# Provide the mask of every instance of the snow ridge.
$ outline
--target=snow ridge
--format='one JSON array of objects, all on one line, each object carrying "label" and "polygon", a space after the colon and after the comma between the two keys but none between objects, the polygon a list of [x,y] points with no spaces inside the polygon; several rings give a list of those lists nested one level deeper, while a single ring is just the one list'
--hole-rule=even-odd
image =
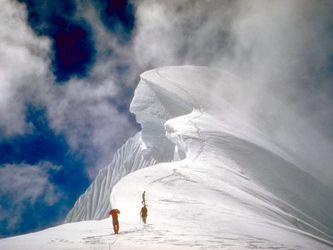
[{"label": "snow ridge", "polygon": [[107,213],[111,207],[109,198],[113,187],[122,177],[129,173],[138,169],[153,165],[156,163],[156,159],[151,156],[153,155],[145,154],[145,149],[141,139],[141,131],[131,138],[119,149],[116,152],[111,163],[107,167],[102,169],[84,194],[79,197],[74,206],[68,214],[65,220],[66,223],[88,220],[99,220],[108,217]]},{"label": "snow ridge", "polygon": [[[305,247],[304,242],[319,241],[324,250],[329,246],[333,246],[333,217],[331,210],[333,203],[332,190],[317,179],[303,170],[298,158],[287,153],[279,143],[253,126],[238,111],[233,109],[232,101],[237,99],[237,91],[233,92],[233,85],[240,84],[239,79],[225,72],[201,67],[184,66],[161,68],[146,72],[142,76],[131,106],[142,108],[133,110],[142,125],[153,117],[163,117],[164,127],[166,135],[175,145],[175,149],[185,154],[181,161],[160,164],[134,172],[124,178],[114,187],[111,196],[121,210],[125,210],[129,214],[135,214],[135,210],[139,210],[139,204],[134,209],[132,200],[138,200],[143,189],[150,195],[149,201],[155,213],[152,217],[157,229],[173,228],[179,231],[176,226],[183,217],[185,222],[197,223],[172,238],[182,238],[181,234],[193,234],[192,239],[202,239],[204,245],[209,244],[201,232],[211,232],[216,235],[230,234],[243,236],[250,241],[254,238],[263,238],[277,246],[284,241],[289,241],[280,248],[313,249],[317,242]],[[145,98],[147,90],[154,92],[148,96],[149,106]],[[134,219],[129,216],[125,221],[130,224]],[[222,90],[217,97],[214,92],[215,89]],[[178,112],[182,106],[189,112]],[[214,225],[207,225],[207,221],[214,221]],[[205,214],[213,209],[214,213]],[[132,182],[136,182],[134,190]],[[173,219],[172,213],[178,220]],[[296,246],[301,243],[302,247]],[[234,96],[233,100],[229,96]]]},{"label": "snow ridge", "polygon": [[[194,66],[182,66],[159,68],[143,73],[130,107],[142,129],[140,133],[130,139],[118,150],[109,166],[101,171],[86,193],[82,195],[66,218],[66,222],[80,221],[76,223],[69,223],[40,232],[1,240],[0,249],[88,249],[92,248],[105,249],[266,249],[328,250],[333,248],[333,191],[313,173],[303,170],[305,163],[286,145],[265,131],[260,130],[241,110],[237,110],[235,103],[240,102],[246,93],[240,90],[245,82],[231,74],[220,70]],[[120,210],[120,234],[116,236],[112,235],[112,226],[109,220],[93,221],[81,221],[105,218],[107,211],[112,205]],[[139,217],[142,191],[146,191],[146,200],[148,204],[148,224],[142,225]]]}]

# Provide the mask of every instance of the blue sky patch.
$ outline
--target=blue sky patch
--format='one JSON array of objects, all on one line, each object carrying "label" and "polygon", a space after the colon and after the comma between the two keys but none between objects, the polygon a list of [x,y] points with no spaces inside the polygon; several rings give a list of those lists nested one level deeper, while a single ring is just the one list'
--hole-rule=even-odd
[{"label": "blue sky patch", "polygon": [[[89,180],[85,170],[83,157],[72,153],[63,135],[55,134],[49,126],[44,109],[29,106],[27,110],[27,122],[31,124],[32,130],[31,134],[20,136],[10,139],[0,139],[0,167],[18,165],[24,168],[24,164],[35,165],[41,168],[46,168],[45,164],[39,164],[42,162],[47,162],[58,167],[43,169],[50,185],[52,185],[62,194],[59,201],[51,205],[44,203],[48,197],[43,197],[44,193],[33,202],[24,199],[21,204],[22,210],[19,211],[22,215],[17,214],[9,215],[5,218],[0,219],[0,235],[5,236],[19,234],[31,231],[31,229],[39,229],[44,228],[64,217],[64,216],[72,206],[79,195],[86,189],[89,184]],[[6,190],[0,190],[1,209],[9,211],[13,210],[13,206],[12,202],[16,195],[15,190],[10,190],[13,192],[6,192]],[[10,216],[18,216],[22,218],[16,227],[8,227]]]},{"label": "blue sky patch", "polygon": [[58,83],[63,83],[68,80],[73,76],[81,78],[87,76],[91,67],[93,66],[95,58],[95,51],[94,44],[90,30],[90,27],[82,21],[77,21],[74,17],[76,9],[75,1],[69,0],[63,1],[23,0],[19,0],[26,4],[28,12],[28,22],[38,36],[39,35],[47,36],[51,39],[52,45],[52,71],[54,74]]}]

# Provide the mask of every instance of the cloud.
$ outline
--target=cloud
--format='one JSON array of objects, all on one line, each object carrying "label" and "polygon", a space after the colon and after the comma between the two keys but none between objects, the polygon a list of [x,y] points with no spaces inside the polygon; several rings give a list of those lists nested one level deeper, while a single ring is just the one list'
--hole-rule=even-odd
[{"label": "cloud", "polygon": [[131,99],[131,95],[138,80],[138,71],[136,67],[136,62],[131,54],[132,49],[130,44],[125,44],[115,35],[106,28],[101,21],[97,7],[87,2],[78,5],[77,16],[78,20],[83,19],[92,28],[96,51],[96,62],[92,67],[88,76],[84,79],[72,78],[64,85],[53,87],[46,102],[49,117],[51,125],[55,131],[65,134],[71,147],[76,151],[83,154],[87,158],[88,173],[91,178],[95,176],[100,168],[104,167],[111,161],[113,154],[125,141],[137,131],[137,128],[129,116],[128,106]]},{"label": "cloud", "polygon": [[[129,137],[134,134],[137,129],[130,117],[127,109],[130,99],[131,90],[136,83],[137,72],[131,68],[131,58],[129,54],[128,46],[122,46],[116,37],[111,35],[99,20],[98,13],[94,6],[90,6],[83,11],[89,12],[89,8],[93,14],[89,20],[89,14],[85,18],[88,21],[93,18],[94,32],[94,37],[97,47],[97,61],[86,78],[73,77],[60,85],[55,83],[55,78],[52,74],[50,64],[53,53],[50,38],[35,35],[27,23],[27,12],[25,6],[12,1],[5,1],[0,12],[0,55],[0,137],[12,137],[25,134],[33,133],[32,127],[26,121],[26,110],[28,105],[32,105],[45,108],[50,126],[55,132],[64,134],[72,150],[84,156],[90,178],[94,177],[100,168],[105,166],[112,158],[113,152]],[[75,21],[80,22],[84,17],[77,17]]]},{"label": "cloud", "polygon": [[0,218],[0,224],[6,223],[8,229],[12,229],[23,220],[23,215],[26,211],[26,206],[34,205],[41,200],[47,206],[51,206],[58,202],[62,195],[62,193],[53,185],[49,182],[47,170],[59,168],[47,162],[42,162],[37,165],[18,164],[20,165],[8,164],[0,168],[0,201],[1,199],[0,210],[3,212]]},{"label": "cloud", "polygon": [[167,65],[188,64],[207,65],[222,61],[222,56],[231,53],[232,34],[230,32],[232,21],[237,17],[239,10],[239,1],[188,1],[190,0],[176,1],[172,0],[163,2],[155,1],[139,1],[136,14],[138,26],[136,36],[134,40],[135,53],[140,65]]},{"label": "cloud", "polygon": [[[231,64],[250,84],[250,95],[243,103],[243,107],[252,120],[272,137],[308,164],[301,167],[330,185],[333,177],[333,172],[331,167],[333,144],[333,137],[329,131],[333,124],[332,113],[333,98],[332,73],[330,66],[330,58],[333,52],[333,38],[332,30],[328,28],[333,24],[333,18],[331,14],[333,7],[332,3],[325,1],[314,2],[310,1],[275,1],[268,3],[264,1],[254,1],[249,4],[244,4],[240,15],[233,23],[231,31],[237,44],[234,48],[236,57],[231,57],[221,63],[221,65]],[[244,65],[243,58],[247,58]]]},{"label": "cloud", "polygon": [[91,177],[95,176],[99,168],[104,166],[110,161],[112,154],[126,138],[130,136],[134,129],[130,123],[126,114],[119,112],[109,101],[118,91],[116,87],[110,82],[102,83],[98,85],[94,82],[84,81],[78,79],[70,81],[66,86],[63,86],[59,89],[59,93],[55,94],[47,101],[48,113],[49,118],[54,130],[64,134],[73,150],[80,153],[90,160],[87,162],[92,165],[88,170]]},{"label": "cloud", "polygon": [[48,61],[49,43],[47,39],[43,38],[37,38],[26,23],[26,12],[24,6],[18,4],[13,1],[3,1],[0,13],[0,82],[0,133],[6,136],[12,136],[16,134],[22,134],[26,132],[28,128],[25,122],[25,104],[39,97],[34,95],[34,90],[42,85],[47,75],[48,67]]}]

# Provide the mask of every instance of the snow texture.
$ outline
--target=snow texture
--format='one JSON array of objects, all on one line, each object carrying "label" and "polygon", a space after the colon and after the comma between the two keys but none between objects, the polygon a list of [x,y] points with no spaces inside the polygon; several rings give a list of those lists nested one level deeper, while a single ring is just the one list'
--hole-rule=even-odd
[{"label": "snow texture", "polygon": [[65,220],[65,223],[89,220],[97,220],[107,218],[111,206],[109,199],[113,186],[124,176],[131,172],[141,168],[155,164],[156,160],[150,155],[144,153],[145,149],[141,139],[141,131],[131,138],[116,152],[110,165],[101,170],[93,182],[83,195],[79,197],[74,206],[68,214]]},{"label": "snow texture", "polygon": [[[224,71],[202,67],[184,66],[157,69],[143,73],[131,105],[131,110],[142,127],[142,133],[129,140],[117,153],[113,162],[108,168],[102,170],[92,185],[76,204],[66,220],[71,221],[86,219],[101,218],[110,205],[104,203],[109,194],[111,206],[120,210],[120,233],[117,237],[112,234],[112,226],[109,220],[79,222],[66,224],[36,233],[0,240],[1,249],[56,249],[273,249],[333,249],[333,215],[332,211],[333,199],[332,190],[320,181],[302,169],[302,164],[296,155],[291,155],[287,149],[252,125],[233,104],[242,98],[242,93],[235,90],[243,81]],[[139,216],[141,206],[141,195],[145,190],[148,207],[148,225],[142,225]]]}]

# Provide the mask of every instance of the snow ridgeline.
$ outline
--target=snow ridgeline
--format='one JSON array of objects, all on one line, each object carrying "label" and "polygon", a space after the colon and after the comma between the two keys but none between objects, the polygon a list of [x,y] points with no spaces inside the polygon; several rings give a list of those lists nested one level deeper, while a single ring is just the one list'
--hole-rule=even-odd
[{"label": "snow ridgeline", "polygon": [[[90,220],[100,220],[108,217],[108,212],[111,207],[110,196],[113,186],[124,176],[134,171],[162,162],[168,162],[181,156],[174,155],[175,145],[165,136],[164,122],[175,116],[191,112],[191,106],[184,103],[171,103],[168,108],[163,103],[162,96],[156,97],[157,91],[146,90],[144,86],[141,86],[138,91],[131,105],[131,109],[132,113],[141,112],[136,118],[142,127],[142,131],[138,132],[135,136],[131,138],[119,149],[116,152],[111,163],[105,168],[101,169],[97,176],[85,193],[81,195],[67,215],[64,223],[66,223]],[[148,106],[141,107],[142,101],[135,101],[141,98],[145,99],[144,104]],[[144,108],[144,112],[138,111]]]},{"label": "snow ridgeline", "polygon": [[157,161],[151,155],[143,153],[146,151],[141,140],[141,131],[128,140],[121,148],[117,150],[110,165],[103,169],[101,169],[96,178],[86,191],[85,193],[80,196],[73,207],[67,215],[64,223],[92,220],[99,220],[108,217],[107,214],[111,207],[109,199],[113,186],[124,176],[135,170],[155,164]]},{"label": "snow ridgeline", "polygon": [[[102,218],[109,207],[109,195],[111,204],[120,210],[120,234],[116,236],[112,235],[112,226],[108,220],[69,223],[32,234],[0,240],[0,249],[93,249],[187,249],[192,248],[211,249],[332,249],[333,216],[331,212],[333,204],[332,190],[303,170],[298,158],[283,150],[279,143],[250,124],[234,104],[241,101],[245,94],[236,89],[242,84],[238,78],[225,72],[203,67],[183,66],[160,68],[143,73],[131,105],[131,110],[142,127],[142,131],[124,145],[116,154],[111,167],[102,170],[87,192],[79,199],[68,216],[67,221]],[[148,225],[142,226],[138,216],[141,206],[141,193],[146,190],[146,198],[148,205]]]},{"label": "snow ridgeline", "polygon": [[[142,191],[146,190],[151,209],[151,220],[156,228],[162,231],[169,227],[171,232],[177,232],[170,238],[182,245],[186,239],[180,235],[191,235],[186,241],[189,247],[192,239],[201,239],[202,246],[209,246],[212,241],[220,242],[217,235],[238,235],[240,243],[237,247],[246,248],[248,242],[258,238],[257,246],[310,249],[332,246],[333,232],[333,215],[331,211],[333,204],[332,189],[326,186],[317,179],[303,170],[299,159],[280,147],[279,142],[252,126],[240,112],[234,109],[234,103],[240,101],[245,93],[239,92],[240,79],[226,72],[201,67],[183,66],[161,68],[146,72],[142,76],[131,105],[131,110],[148,135],[152,121],[162,121],[164,128],[160,136],[166,135],[175,145],[174,159],[183,160],[160,164],[137,171],[121,179],[112,191],[111,202],[122,211],[126,211],[125,223],[134,223],[137,219],[137,212],[140,208],[140,196]],[[223,240],[219,239],[221,244],[211,244],[215,247],[223,246]],[[183,156],[178,157],[180,151]]]},{"label": "snow ridgeline", "polygon": [[[169,175],[186,183],[178,188],[185,188],[188,181],[193,181],[194,172],[199,168],[200,175],[196,177],[200,186],[208,185],[203,180],[207,177],[224,194],[210,206],[225,202],[232,197],[232,209],[240,208],[238,216],[242,216],[245,211],[252,216],[267,220],[269,224],[310,235],[330,241],[332,237],[333,216],[330,209],[333,204],[331,190],[296,165],[297,160],[284,151],[266,135],[249,124],[238,110],[234,110],[233,103],[242,98],[238,90],[241,80],[225,72],[201,67],[185,66],[181,67],[170,67],[152,70],[144,73],[136,90],[130,109],[142,127],[142,133],[136,136],[137,146],[149,152],[144,154],[144,150],[139,150],[132,153],[131,143],[126,143],[122,148],[129,148],[124,155],[116,155],[120,160],[114,166],[113,174],[108,176],[102,171],[92,185],[90,195],[86,195],[89,204],[78,204],[72,208],[86,209],[93,205],[98,215],[83,213],[79,220],[104,218],[110,203],[127,213],[128,224],[139,209],[141,191],[146,190],[153,204],[154,200],[150,194],[155,192],[145,181],[141,190],[138,181],[141,176],[133,177],[141,174],[149,175],[152,171],[151,167],[128,176],[134,184],[134,193],[130,191],[131,184],[125,178],[116,186],[108,204],[107,197],[114,185],[124,176],[139,169],[150,166],[157,167],[158,176],[171,166],[176,166]],[[128,159],[148,157],[144,164],[138,164]],[[156,197],[155,210],[161,201],[173,199]],[[190,199],[194,196],[196,192],[187,194],[179,200]],[[183,172],[184,164],[190,171],[188,179]],[[98,186],[94,187],[95,183],[104,183],[108,188],[102,189]],[[239,230],[248,222],[244,220],[239,223]],[[158,163],[169,162],[172,160],[176,162],[153,166]],[[183,209],[178,206],[174,213],[178,213]],[[178,190],[168,191],[176,196]],[[160,187],[155,193],[164,196],[158,193],[164,188]],[[202,202],[204,198],[193,199]],[[211,200],[206,200],[205,204],[210,204]],[[165,210],[159,214],[168,214]],[[258,237],[266,236],[259,233]],[[106,204],[103,208],[100,203]],[[112,169],[111,165],[106,169]],[[155,221],[161,220],[155,217]]]}]

